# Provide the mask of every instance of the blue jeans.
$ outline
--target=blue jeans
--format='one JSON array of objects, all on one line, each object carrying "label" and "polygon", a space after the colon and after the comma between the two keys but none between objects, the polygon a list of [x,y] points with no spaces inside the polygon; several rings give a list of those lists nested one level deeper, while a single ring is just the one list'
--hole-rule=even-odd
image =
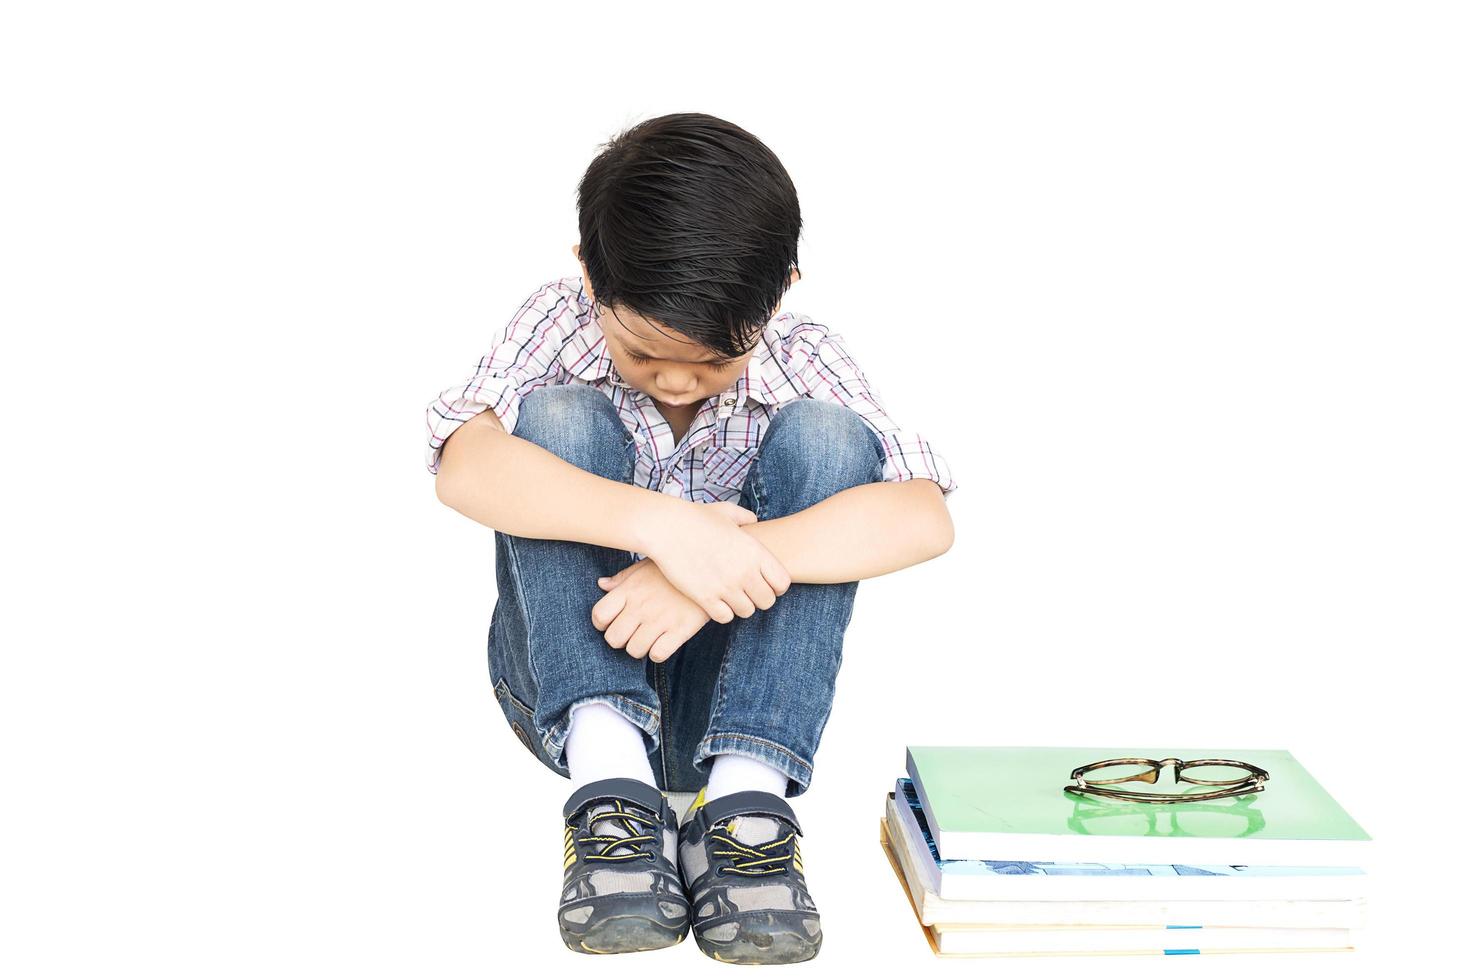
[{"label": "blue jeans", "polygon": [[[707,782],[712,757],[723,752],[750,756],[788,775],[787,796],[800,796],[809,786],[814,755],[830,712],[843,643],[858,583],[793,583],[771,608],[726,624],[710,621],[662,664],[610,647],[590,619],[590,609],[605,593],[596,582],[634,562],[634,553],[586,543],[518,537],[497,531],[495,537],[498,594],[488,641],[490,675],[497,699],[520,742],[548,768],[569,777],[563,756],[572,706],[599,701],[620,712],[645,733],[655,774],[665,792],[695,792]],[[882,479],[882,444],[854,411],[834,403],[802,398],[781,408],[768,425],[742,488],[739,503],[764,521],[796,513],[846,488]],[[559,385],[536,390],[525,399],[513,432],[585,471],[631,484],[638,446],[605,393],[584,385]]]}]

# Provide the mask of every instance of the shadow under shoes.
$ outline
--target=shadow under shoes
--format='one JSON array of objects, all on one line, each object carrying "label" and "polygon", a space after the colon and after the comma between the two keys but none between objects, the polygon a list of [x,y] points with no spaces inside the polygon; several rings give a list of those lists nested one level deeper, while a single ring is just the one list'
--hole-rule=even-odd
[{"label": "shadow under shoes", "polygon": [[680,943],[688,932],[690,907],[677,870],[677,818],[663,793],[654,786],[630,778],[611,778],[588,783],[573,793],[564,806],[565,830],[564,881],[558,918],[562,939],[571,950],[589,953],[616,953],[660,948]]},{"label": "shadow under shoes", "polygon": [[806,886],[799,848],[801,829],[790,806],[780,796],[760,791],[737,792],[706,803],[701,791],[679,833],[679,866],[691,901],[693,934],[702,952],[719,961],[748,964],[794,963],[817,956],[822,939],[819,915]]}]

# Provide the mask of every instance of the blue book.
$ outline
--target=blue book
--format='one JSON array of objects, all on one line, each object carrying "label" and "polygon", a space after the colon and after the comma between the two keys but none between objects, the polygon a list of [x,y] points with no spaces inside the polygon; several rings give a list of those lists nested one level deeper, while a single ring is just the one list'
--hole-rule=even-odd
[{"label": "blue book", "polygon": [[918,792],[911,778],[901,776],[895,784],[892,815],[897,817],[893,844],[908,851],[924,889],[947,901],[1113,901],[1136,900],[1159,901],[1351,901],[1365,898],[1367,875],[1357,866],[1219,865],[1114,863],[1085,863],[941,858]]}]

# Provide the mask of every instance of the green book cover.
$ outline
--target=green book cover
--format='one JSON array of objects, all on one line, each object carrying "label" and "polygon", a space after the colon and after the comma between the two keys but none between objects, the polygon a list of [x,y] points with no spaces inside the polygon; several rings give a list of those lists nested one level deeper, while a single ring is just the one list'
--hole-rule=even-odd
[{"label": "green book cover", "polygon": [[[1032,854],[1029,860],[1099,860],[1125,852],[1144,857],[1212,853],[1227,863],[1245,863],[1267,851],[1284,858],[1292,847],[1304,857],[1329,855],[1328,849],[1303,847],[1304,842],[1351,842],[1371,840],[1365,831],[1286,750],[1111,747],[1021,747],[909,746],[907,763],[943,858],[1022,858],[993,850],[1007,844]],[[1269,771],[1265,791],[1247,796],[1190,803],[1137,803],[1080,797],[1062,791],[1074,769],[1101,760],[1122,757],[1241,760]],[[1170,766],[1155,785],[1134,782],[1122,786],[1155,792],[1189,789],[1187,784],[1175,784]],[[1045,855],[1035,851],[1049,841],[1053,849]]]}]

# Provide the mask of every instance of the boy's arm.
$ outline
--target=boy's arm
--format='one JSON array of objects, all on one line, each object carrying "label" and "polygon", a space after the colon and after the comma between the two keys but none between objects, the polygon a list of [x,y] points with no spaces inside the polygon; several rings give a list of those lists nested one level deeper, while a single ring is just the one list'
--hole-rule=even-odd
[{"label": "boy's arm", "polygon": [[873,482],[845,489],[796,514],[746,525],[741,529],[757,538],[788,570],[793,583],[840,583],[870,578],[923,562],[946,552],[954,541],[954,527],[940,488],[933,480],[918,478],[900,481]]},{"label": "boy's arm", "polygon": [[584,471],[534,443],[507,433],[494,411],[486,410],[458,427],[444,444],[435,485],[438,500],[483,525],[520,537],[581,542],[646,554],[642,530],[658,520],[660,511],[672,502],[660,494]]},{"label": "boy's arm", "polygon": [[[436,494],[443,503],[481,524],[521,537],[579,541],[648,555],[647,529],[657,527],[675,501],[655,492],[588,473],[535,444],[506,433],[493,411],[486,411],[460,426],[445,442],[436,481]],[[919,479],[876,482],[845,489],[794,515],[741,526],[743,531],[754,536],[784,566],[792,582],[819,583],[849,582],[886,574],[942,555],[953,544],[954,528],[940,488],[933,480]]]},{"label": "boy's arm", "polygon": [[943,491],[957,487],[945,462],[921,435],[896,424],[841,334],[822,324],[802,320],[790,337],[785,370],[795,375],[797,386],[818,400],[844,405],[856,412],[883,443],[884,467],[882,480],[845,489],[796,514],[744,526],[741,530],[753,535],[786,566],[793,582],[818,583],[848,582],[881,575],[931,559],[950,549],[955,534]]}]

